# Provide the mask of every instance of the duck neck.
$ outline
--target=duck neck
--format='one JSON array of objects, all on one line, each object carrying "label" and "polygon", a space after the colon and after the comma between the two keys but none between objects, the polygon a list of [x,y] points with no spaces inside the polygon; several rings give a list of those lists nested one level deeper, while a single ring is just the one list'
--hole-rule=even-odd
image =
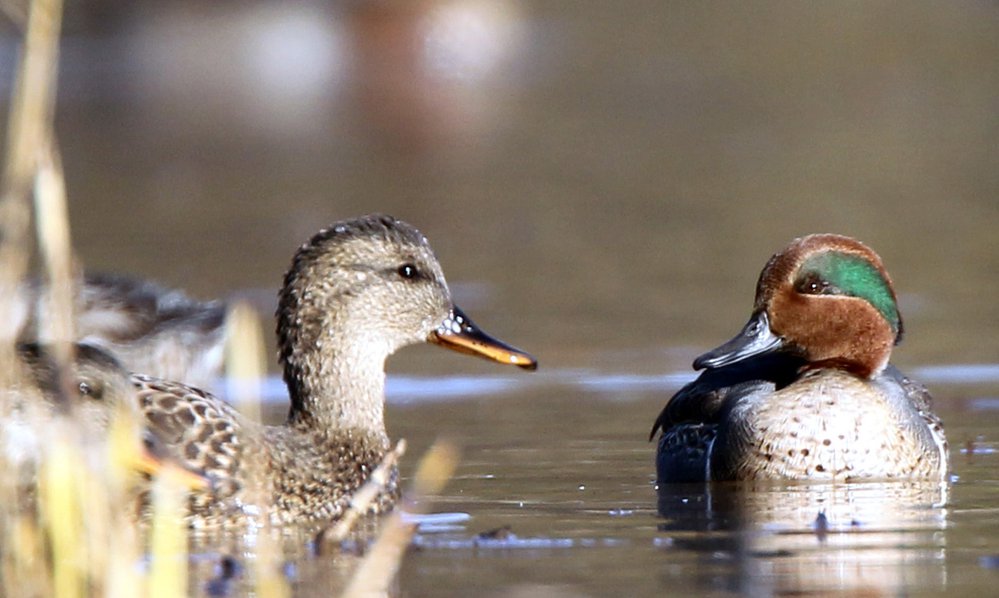
[{"label": "duck neck", "polygon": [[[375,343],[366,342],[362,335],[353,335],[337,324],[333,323],[313,329],[313,335],[304,330],[294,334],[297,342],[291,342],[292,338],[282,338],[281,357],[284,369],[284,379],[288,387],[291,403],[288,422],[293,427],[328,433],[358,431],[386,438],[383,410],[385,385],[384,363],[387,356]],[[339,335],[332,331],[341,331]]]}]

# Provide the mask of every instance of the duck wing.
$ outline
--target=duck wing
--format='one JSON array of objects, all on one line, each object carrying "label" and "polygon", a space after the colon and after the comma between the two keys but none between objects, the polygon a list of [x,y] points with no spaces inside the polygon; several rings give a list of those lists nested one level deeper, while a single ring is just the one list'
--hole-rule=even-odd
[{"label": "duck wing", "polygon": [[209,393],[186,385],[143,375],[135,374],[131,379],[136,388],[136,397],[148,428],[162,444],[171,449],[174,457],[186,466],[210,477],[216,497],[230,496],[239,490],[238,473],[245,448],[240,415],[233,407]]},{"label": "duck wing", "polygon": [[669,399],[657,418],[650,433],[650,441],[660,429],[665,433],[679,425],[712,425],[718,422],[720,415],[731,400],[748,394],[772,392],[794,381],[803,362],[798,356],[784,353],[770,353],[717,368],[706,368],[698,378],[683,387]]}]

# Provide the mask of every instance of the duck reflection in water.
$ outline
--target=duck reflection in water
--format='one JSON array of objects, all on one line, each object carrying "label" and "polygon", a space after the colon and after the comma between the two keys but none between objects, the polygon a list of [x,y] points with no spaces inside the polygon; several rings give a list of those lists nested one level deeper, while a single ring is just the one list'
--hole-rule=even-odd
[{"label": "duck reflection in water", "polygon": [[914,587],[946,588],[945,547],[942,531],[946,521],[947,484],[934,481],[908,480],[884,482],[828,483],[764,481],[665,484],[658,487],[658,512],[663,519],[657,543],[670,550],[670,563],[683,559],[678,553],[692,558],[696,585],[706,590],[736,591],[746,595],[829,593],[896,595]]}]

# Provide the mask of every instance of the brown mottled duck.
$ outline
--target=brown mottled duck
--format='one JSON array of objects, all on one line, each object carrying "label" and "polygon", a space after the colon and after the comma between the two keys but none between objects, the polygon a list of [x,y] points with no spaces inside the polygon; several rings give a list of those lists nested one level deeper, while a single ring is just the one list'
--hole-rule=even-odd
[{"label": "brown mottled duck", "polygon": [[[140,375],[133,377],[147,425],[192,469],[202,471],[213,480],[213,490],[194,493],[188,518],[193,526],[238,526],[266,521],[276,524],[328,522],[342,516],[354,491],[364,483],[390,447],[383,416],[386,358],[402,347],[424,341],[531,370],[537,365],[533,357],[486,335],[454,305],[440,265],[425,237],[415,228],[390,216],[373,215],[337,223],[317,233],[296,252],[280,293],[277,320],[279,357],[292,405],[284,425],[263,426],[249,420],[224,401],[194,387]],[[371,508],[376,513],[390,508],[398,494],[395,476]]]}]

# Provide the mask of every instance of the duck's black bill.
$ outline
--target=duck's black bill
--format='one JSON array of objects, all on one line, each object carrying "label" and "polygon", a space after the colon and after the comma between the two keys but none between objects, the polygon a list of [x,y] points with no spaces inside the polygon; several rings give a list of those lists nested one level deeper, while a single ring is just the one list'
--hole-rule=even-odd
[{"label": "duck's black bill", "polygon": [[515,365],[524,369],[533,370],[537,367],[537,360],[527,353],[494,338],[482,331],[458,307],[453,307],[448,316],[429,337],[429,341],[459,352],[474,355],[501,363]]},{"label": "duck's black bill", "polygon": [[768,317],[765,311],[761,311],[754,315],[739,333],[734,338],[722,345],[698,357],[693,363],[694,369],[717,368],[741,361],[751,357],[777,351],[783,347],[784,343],[782,338],[774,334],[770,328]]}]

